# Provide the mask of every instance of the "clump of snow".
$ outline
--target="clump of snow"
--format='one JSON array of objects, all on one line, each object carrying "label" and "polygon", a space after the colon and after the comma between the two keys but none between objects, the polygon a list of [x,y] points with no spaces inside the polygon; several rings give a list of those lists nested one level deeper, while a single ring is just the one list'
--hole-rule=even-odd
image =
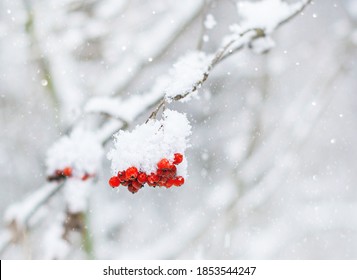
[{"label": "clump of snow", "polygon": [[[188,137],[191,133],[191,127],[185,114],[170,110],[165,110],[161,120],[150,120],[146,124],[138,125],[132,132],[124,131],[120,131],[114,135],[114,148],[108,152],[108,159],[112,161],[111,165],[112,173],[116,175],[118,171],[126,170],[128,167],[135,166],[140,170],[149,174],[156,171],[158,162],[163,158],[173,160],[175,153],[180,153],[184,155],[185,151],[188,146]],[[177,174],[181,176],[186,176],[187,163],[184,156],[184,161],[177,166]]]},{"label": "clump of snow", "polygon": [[62,170],[67,167],[71,167],[73,170],[73,175],[79,177],[86,173],[95,174],[100,166],[103,153],[103,149],[101,144],[97,137],[92,133],[81,129],[76,129],[69,136],[65,136],[58,140],[48,151],[46,160],[47,168],[47,174],[51,175],[54,174],[56,170]]},{"label": "clump of snow", "polygon": [[68,180],[68,181],[64,188],[64,198],[66,202],[68,209],[69,213],[76,213],[85,212],[87,209],[88,202],[89,190],[86,186],[88,186],[88,182],[80,179],[75,178],[72,180]]},{"label": "clump of snow", "polygon": [[206,29],[213,29],[216,25],[217,23],[215,19],[212,14],[208,14],[206,17],[205,22],[204,20],[204,25]]},{"label": "clump of snow", "polygon": [[[28,226],[28,225],[36,222],[42,215],[45,211],[37,211],[36,215],[31,216],[31,214],[41,203],[43,201],[55,191],[59,187],[55,184],[46,184],[41,188],[32,193],[32,194],[23,201],[12,204],[7,208],[4,217],[4,219],[7,223],[16,222],[16,226],[20,228]],[[44,204],[41,209],[45,207]]]},{"label": "clump of snow", "polygon": [[261,0],[263,1],[254,2],[246,1],[238,2],[237,5],[238,13],[242,20],[241,23],[241,27],[242,31],[254,28],[259,28],[263,29],[267,32],[273,31],[280,22],[288,17],[295,11],[299,8],[301,8],[302,3],[293,4],[289,4],[281,0]]},{"label": "clump of snow", "polygon": [[70,244],[63,237],[64,228],[63,227],[64,218],[60,217],[55,219],[53,223],[48,229],[43,239],[44,255],[44,259],[65,259],[70,251]]},{"label": "clump of snow", "polygon": [[196,84],[203,79],[205,73],[209,70],[209,66],[212,60],[212,57],[205,54],[205,53],[197,51],[191,51],[179,59],[173,66],[169,71],[170,81],[167,86],[165,90],[168,100],[178,95],[183,94],[192,90],[195,84]]},{"label": "clump of snow", "polygon": [[260,37],[262,38],[258,38],[252,41],[250,46],[255,53],[260,54],[264,53],[275,47],[275,43],[272,39],[271,37]]}]

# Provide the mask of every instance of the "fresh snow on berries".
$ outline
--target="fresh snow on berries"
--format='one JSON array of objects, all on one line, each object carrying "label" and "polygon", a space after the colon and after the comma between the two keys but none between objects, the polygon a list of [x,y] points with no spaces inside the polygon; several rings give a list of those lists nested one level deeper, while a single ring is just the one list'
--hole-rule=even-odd
[{"label": "fresh snow on berries", "polygon": [[[161,120],[149,120],[146,124],[138,125],[132,132],[124,131],[120,131],[114,135],[114,148],[108,152],[108,159],[112,161],[111,165],[113,177],[109,180],[109,184],[113,187],[117,187],[118,181],[115,176],[118,176],[118,172],[130,172],[121,179],[124,183],[133,179],[136,181],[150,181],[153,177],[149,176],[156,174],[159,168],[157,164],[161,167],[159,163],[163,163],[163,158],[170,162],[168,164],[175,176],[179,176],[186,177],[187,163],[184,156],[185,151],[188,146],[188,137],[191,133],[191,127],[185,114],[170,110],[165,110]],[[146,179],[142,173],[144,173],[148,176]],[[172,164],[175,160],[177,165]]]},{"label": "fresh snow on berries", "polygon": [[79,129],[74,131],[68,136],[64,136],[55,143],[48,151],[46,160],[47,168],[47,173],[50,178],[59,178],[62,176],[69,177],[73,176],[82,179],[89,176],[90,177],[97,173],[99,167],[100,167],[103,151],[101,143],[93,133]]}]

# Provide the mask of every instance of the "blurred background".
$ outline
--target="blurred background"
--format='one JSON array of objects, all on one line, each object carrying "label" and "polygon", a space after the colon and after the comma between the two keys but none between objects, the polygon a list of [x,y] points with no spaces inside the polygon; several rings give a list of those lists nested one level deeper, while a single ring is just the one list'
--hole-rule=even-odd
[{"label": "blurred background", "polygon": [[[85,119],[95,130],[111,117],[84,112],[85,105],[92,97],[109,96],[123,100],[148,91],[159,76],[167,73],[177,59],[188,51],[200,49],[208,53],[216,52],[232,24],[239,22],[235,0],[195,1],[154,0],[150,1],[104,0],[0,0],[0,126],[2,134],[0,142],[0,215],[3,219],[0,242],[2,259],[307,259],[357,259],[357,130],[356,66],[357,26],[357,1],[315,0],[303,13],[277,30],[273,35],[276,46],[265,54],[256,54],[246,49],[229,57],[216,67],[198,93],[199,98],[186,103],[171,103],[168,107],[186,113],[192,125],[191,146],[187,153],[189,177],[181,188],[169,189],[145,188],[134,195],[123,189],[114,192],[106,183],[110,175],[110,164],[105,157],[98,178],[86,189],[87,210],[83,213],[67,213],[66,197],[61,190],[39,209],[30,226],[20,229],[8,219],[9,209],[27,211],[23,203],[46,184],[45,152],[56,141]],[[144,122],[151,112],[147,109],[128,129]],[[106,153],[113,145],[110,140],[105,146]],[[18,235],[9,237],[9,228]]]}]

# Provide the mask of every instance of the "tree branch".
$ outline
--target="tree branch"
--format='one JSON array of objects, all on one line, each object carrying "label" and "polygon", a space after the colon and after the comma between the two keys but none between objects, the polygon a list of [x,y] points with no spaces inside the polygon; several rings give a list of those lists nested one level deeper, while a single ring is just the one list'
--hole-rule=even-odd
[{"label": "tree branch", "polygon": [[[259,28],[254,29],[249,29],[243,32],[220,48],[214,55],[206,71],[202,73],[202,77],[192,85],[191,89],[183,93],[177,94],[176,96],[168,98],[164,96],[160,99],[154,98],[151,103],[140,112],[135,115],[135,119],[147,112],[148,109],[156,105],[157,107],[151,113],[149,119],[154,118],[160,110],[165,104],[167,100],[171,100],[176,101],[181,100],[196,91],[208,78],[213,68],[226,58],[232,55],[236,52],[240,50],[249,43],[250,43],[259,38],[266,36],[265,31]],[[57,184],[53,189],[43,196],[34,204],[30,208],[25,216],[23,226],[27,229],[30,227],[29,222],[42,206],[46,203],[65,186],[66,181]],[[106,130],[107,135],[101,138],[103,146],[111,137],[114,131],[128,127],[130,123],[128,122],[120,122],[120,124],[114,124],[110,129]],[[305,0],[301,5],[301,7],[289,16],[278,23],[275,29],[288,22],[304,10],[304,9],[312,0]],[[5,242],[0,243],[0,255],[9,247],[14,238],[4,238]],[[38,191],[32,195],[24,202],[31,201],[33,197],[38,196]],[[7,234],[7,230],[3,235],[12,236]],[[234,49],[229,49],[235,45]],[[47,185],[42,187],[48,187]]]}]

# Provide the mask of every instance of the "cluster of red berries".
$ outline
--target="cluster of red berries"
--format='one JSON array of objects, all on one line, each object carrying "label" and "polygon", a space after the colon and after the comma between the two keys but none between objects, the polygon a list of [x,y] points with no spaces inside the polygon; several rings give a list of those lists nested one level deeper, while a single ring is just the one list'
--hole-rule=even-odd
[{"label": "cluster of red berries", "polygon": [[176,165],[180,164],[183,160],[183,155],[179,153],[175,153],[174,158],[172,162],[165,158],[161,159],[157,164],[157,170],[155,173],[147,174],[138,170],[137,168],[133,166],[123,171],[118,172],[117,176],[114,176],[109,179],[109,184],[112,188],[116,188],[120,185],[127,186],[130,192],[135,193],[139,191],[143,187],[146,182],[150,187],[155,187],[157,186],[169,188],[173,186],[177,186],[178,187],[184,184],[184,178],[176,174],[177,170]]},{"label": "cluster of red berries", "polygon": [[[73,175],[73,169],[70,167],[65,167],[65,168],[61,170],[59,169],[55,170],[54,174],[47,177],[47,180],[50,181],[59,181],[66,178],[74,176]],[[84,181],[94,176],[93,174],[85,173],[80,179]]]}]

